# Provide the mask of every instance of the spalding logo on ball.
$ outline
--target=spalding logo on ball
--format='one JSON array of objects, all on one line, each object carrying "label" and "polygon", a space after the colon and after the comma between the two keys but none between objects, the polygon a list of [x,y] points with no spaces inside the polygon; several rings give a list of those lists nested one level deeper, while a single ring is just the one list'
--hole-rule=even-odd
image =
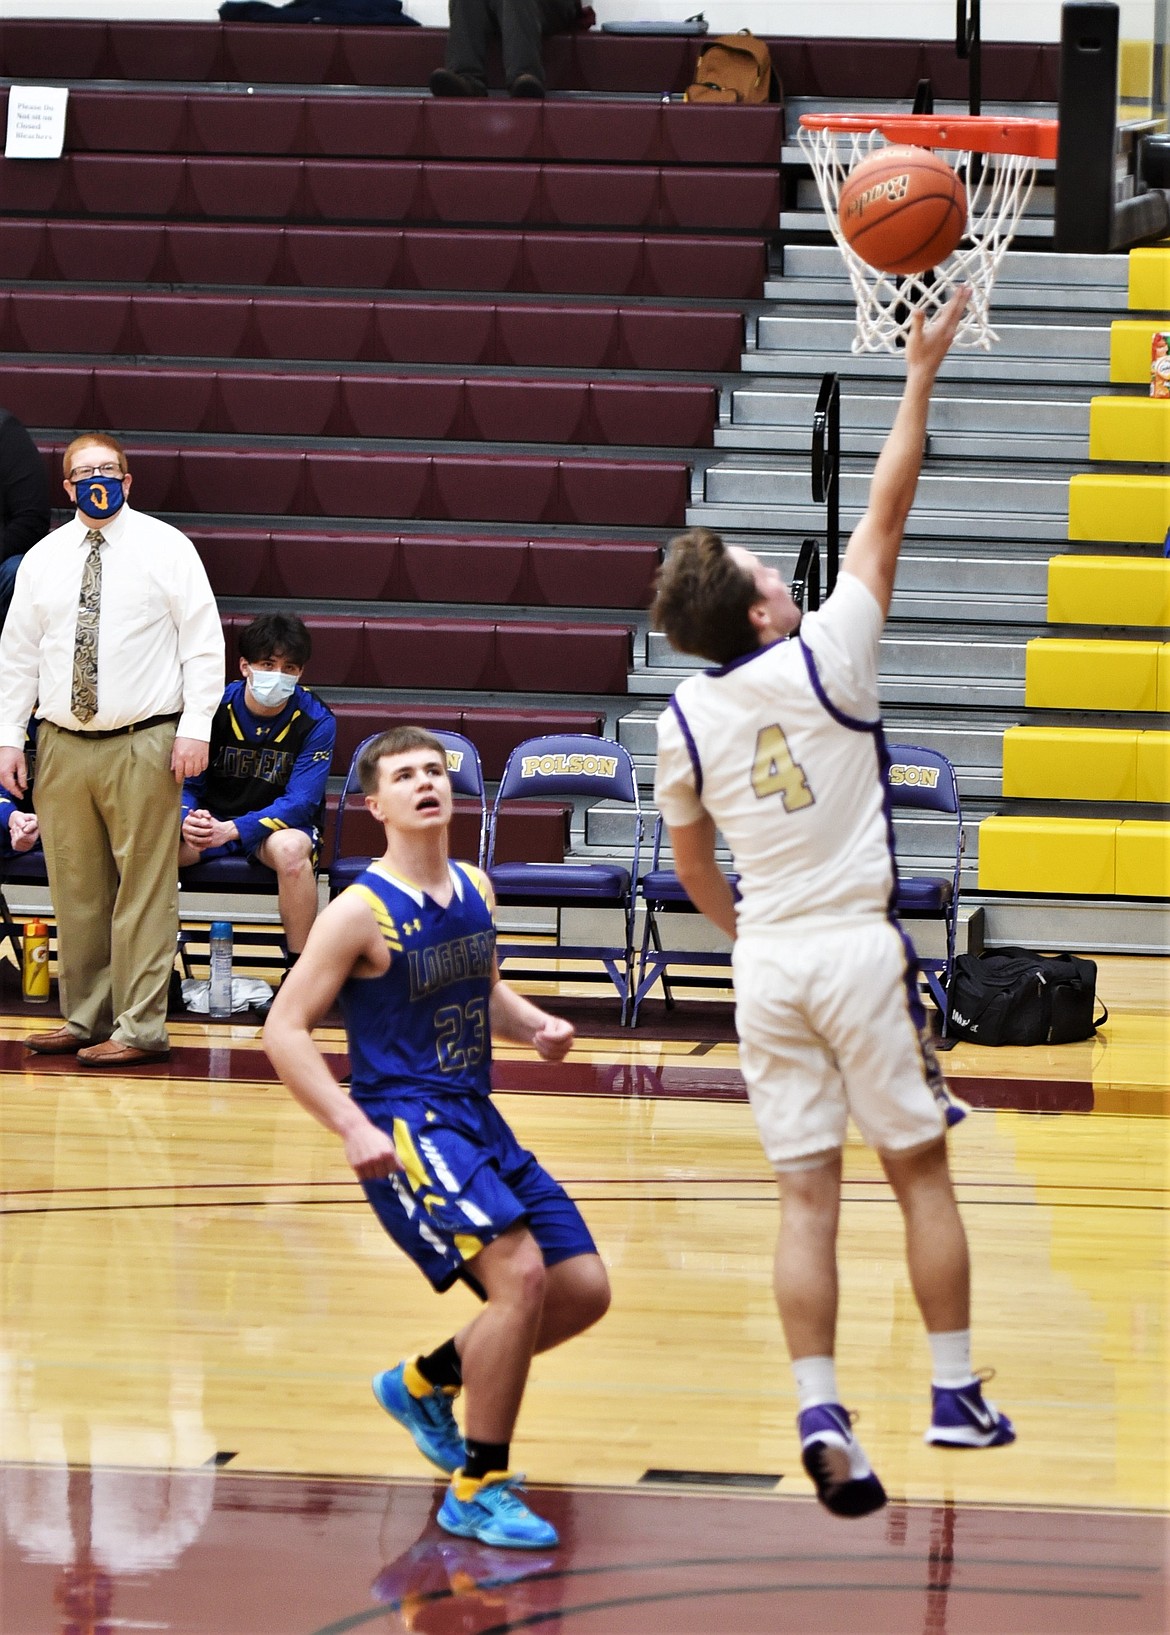
[{"label": "spalding logo on ball", "polygon": [[873,268],[894,275],[914,275],[938,265],[957,248],[967,226],[967,195],[963,182],[946,162],[929,149],[910,146],[888,146],[870,155],[851,171],[840,191],[838,217],[843,236],[859,256]]}]

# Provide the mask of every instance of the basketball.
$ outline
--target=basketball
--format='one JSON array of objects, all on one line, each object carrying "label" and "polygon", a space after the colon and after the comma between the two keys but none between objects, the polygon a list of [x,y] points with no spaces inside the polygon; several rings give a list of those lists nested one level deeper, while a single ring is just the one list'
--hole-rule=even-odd
[{"label": "basketball", "polygon": [[858,164],[845,180],[839,197],[838,216],[843,236],[859,256],[871,266],[886,273],[902,275],[918,274],[937,265],[958,246],[967,224],[967,197],[963,182],[946,162],[929,149],[910,146],[891,146],[880,149]]}]

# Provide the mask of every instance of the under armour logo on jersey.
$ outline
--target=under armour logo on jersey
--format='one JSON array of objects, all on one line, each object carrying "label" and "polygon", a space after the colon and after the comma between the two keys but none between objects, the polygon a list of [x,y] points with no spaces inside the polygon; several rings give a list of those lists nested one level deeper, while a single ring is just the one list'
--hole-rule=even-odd
[{"label": "under armour logo on jersey", "polygon": [[422,931],[422,920],[416,917],[414,920],[403,924],[402,929],[404,934],[409,935]]}]

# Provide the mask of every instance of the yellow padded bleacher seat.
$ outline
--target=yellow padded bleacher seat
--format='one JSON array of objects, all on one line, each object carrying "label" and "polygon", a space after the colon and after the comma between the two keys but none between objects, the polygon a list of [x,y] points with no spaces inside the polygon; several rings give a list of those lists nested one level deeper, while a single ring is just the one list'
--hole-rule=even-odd
[{"label": "yellow padded bleacher seat", "polygon": [[1157,802],[1170,802],[1170,732],[1154,731],[1139,731],[1137,736],[1136,759],[1135,798],[1140,801]]},{"label": "yellow padded bleacher seat", "polygon": [[1124,896],[1170,897],[1170,823],[1138,820],[1124,820],[1118,825],[1116,845],[1116,893]]},{"label": "yellow padded bleacher seat", "polygon": [[1132,801],[1136,798],[1138,730],[1029,727],[1016,726],[1005,731],[1003,742],[1003,795],[1008,798]]},{"label": "yellow padded bleacher seat", "polygon": [[1170,692],[1170,644],[1142,641],[1120,641],[1040,637],[1028,642],[1026,652],[1025,704],[1030,708],[1150,711],[1159,708],[1159,690],[1162,685]]},{"label": "yellow padded bleacher seat", "polygon": [[1170,312],[1170,247],[1152,246],[1130,250],[1128,265],[1128,304],[1131,310],[1159,312]]},{"label": "yellow padded bleacher seat", "polygon": [[[1152,335],[1158,330],[1170,330],[1170,314],[1141,319],[1118,319],[1111,324],[1110,339],[1110,366],[1109,379],[1112,384],[1139,384],[1148,390],[1151,368]],[[1132,288],[1132,264],[1131,260],[1131,292]]]},{"label": "yellow padded bleacher seat", "polygon": [[1114,895],[1116,887],[1116,837],[1119,821],[1075,818],[991,816],[983,821],[979,829],[978,887],[983,891],[1027,892],[1064,895]]},{"label": "yellow padded bleacher seat", "polygon": [[1081,473],[1073,476],[1069,486],[1069,539],[1074,540],[1107,541],[1162,544],[1170,527],[1170,476],[1121,473]]},{"label": "yellow padded bleacher seat", "polygon": [[1095,461],[1164,463],[1170,460],[1170,399],[1164,398],[1114,396],[1093,398],[1090,405],[1089,457]]},{"label": "yellow padded bleacher seat", "polygon": [[1152,626],[1170,625],[1170,558],[1155,557],[1089,556],[1065,555],[1049,560],[1047,617],[1050,623]]},{"label": "yellow padded bleacher seat", "polygon": [[1161,644],[1158,655],[1157,666],[1157,708],[1161,711],[1170,710],[1170,644]]}]

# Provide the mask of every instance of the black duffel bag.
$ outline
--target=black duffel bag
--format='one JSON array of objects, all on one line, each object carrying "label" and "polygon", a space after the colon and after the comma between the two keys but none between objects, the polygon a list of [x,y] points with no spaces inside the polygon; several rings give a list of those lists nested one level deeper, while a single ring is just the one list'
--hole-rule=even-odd
[{"label": "black duffel bag", "polygon": [[1094,1018],[1096,962],[1068,954],[1046,957],[1026,949],[1009,947],[957,957],[948,993],[950,1004],[947,1035],[987,1045],[1061,1044],[1089,1038],[1109,1015],[1103,1005],[1101,1016]]}]

